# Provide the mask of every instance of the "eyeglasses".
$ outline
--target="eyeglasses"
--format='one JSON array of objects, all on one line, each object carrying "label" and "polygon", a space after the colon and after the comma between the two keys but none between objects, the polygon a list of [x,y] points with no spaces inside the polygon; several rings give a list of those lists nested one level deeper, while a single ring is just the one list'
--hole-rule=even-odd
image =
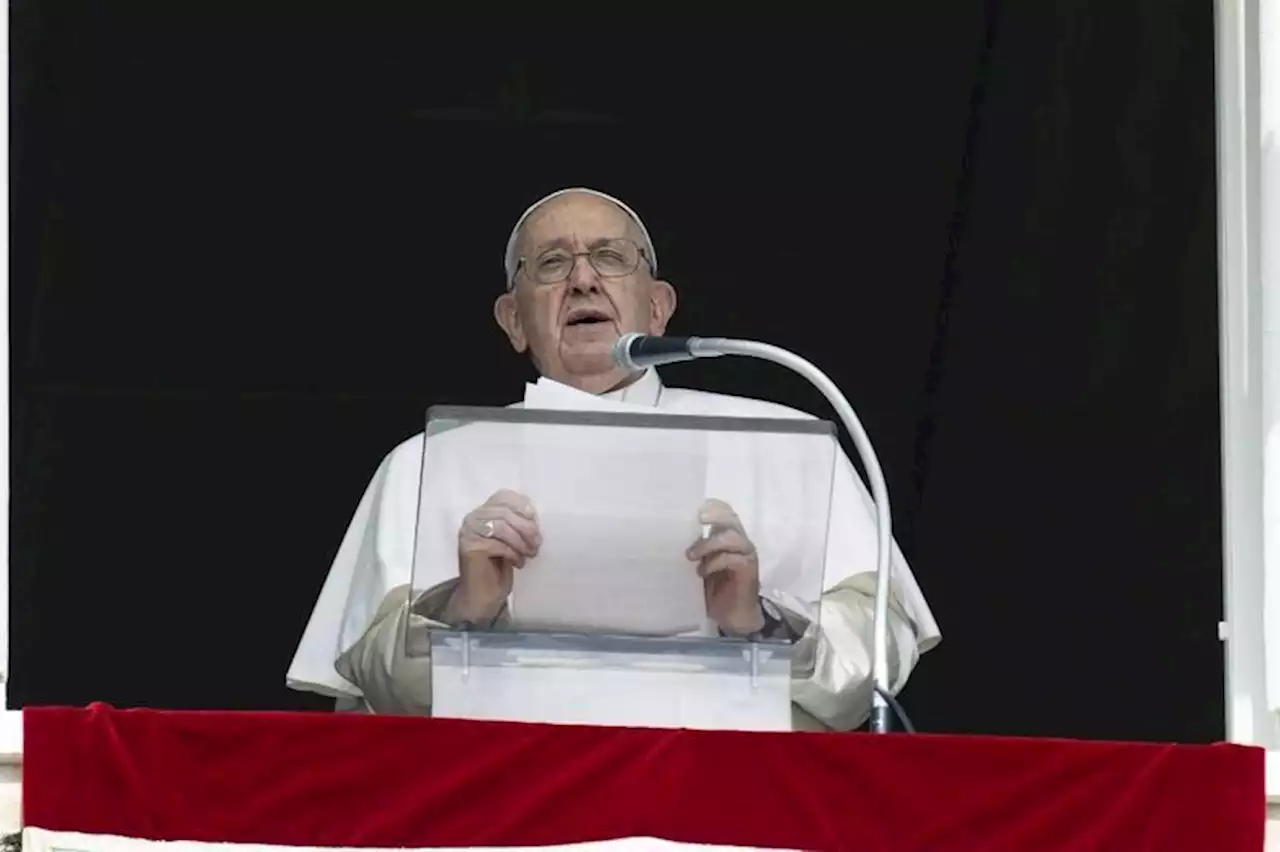
[{"label": "eyeglasses", "polygon": [[530,263],[522,259],[518,268],[524,270],[535,281],[542,284],[555,284],[564,281],[571,275],[578,258],[585,257],[591,266],[601,277],[614,278],[628,276],[637,270],[642,256],[648,262],[644,249],[631,240],[619,238],[601,242],[588,251],[575,253],[564,249],[551,249],[541,254]]}]

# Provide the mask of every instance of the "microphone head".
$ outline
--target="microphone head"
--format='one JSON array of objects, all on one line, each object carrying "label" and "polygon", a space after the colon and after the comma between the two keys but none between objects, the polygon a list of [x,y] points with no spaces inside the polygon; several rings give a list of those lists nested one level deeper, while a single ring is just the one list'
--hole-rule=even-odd
[{"label": "microphone head", "polygon": [[612,357],[615,364],[624,369],[632,371],[640,368],[633,360],[631,350],[634,342],[647,336],[640,333],[632,332],[620,336],[613,346]]}]

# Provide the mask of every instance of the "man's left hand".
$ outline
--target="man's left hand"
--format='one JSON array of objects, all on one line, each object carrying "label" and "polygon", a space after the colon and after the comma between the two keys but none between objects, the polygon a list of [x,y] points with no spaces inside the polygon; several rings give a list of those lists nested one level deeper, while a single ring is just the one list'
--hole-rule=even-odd
[{"label": "man's left hand", "polygon": [[698,563],[697,572],[703,579],[708,616],[726,633],[741,635],[756,633],[764,627],[765,621],[760,602],[759,568],[756,550],[734,510],[726,502],[712,499],[704,503],[699,512],[699,521],[710,527],[710,534],[694,543],[687,551],[687,558]]}]

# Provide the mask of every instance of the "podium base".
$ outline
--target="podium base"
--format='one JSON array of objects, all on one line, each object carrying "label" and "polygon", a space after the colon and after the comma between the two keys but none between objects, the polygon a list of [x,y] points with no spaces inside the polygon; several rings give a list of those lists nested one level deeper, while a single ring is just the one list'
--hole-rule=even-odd
[{"label": "podium base", "polygon": [[655,638],[501,632],[471,632],[432,630],[428,639],[432,661],[432,712],[435,717],[504,721],[714,730],[787,731],[792,729],[790,690],[793,648],[788,642],[757,642],[704,638]]}]

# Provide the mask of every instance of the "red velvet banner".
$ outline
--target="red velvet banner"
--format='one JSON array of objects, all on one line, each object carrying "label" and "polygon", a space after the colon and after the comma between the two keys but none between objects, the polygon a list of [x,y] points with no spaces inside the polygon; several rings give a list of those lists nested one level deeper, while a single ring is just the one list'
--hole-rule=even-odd
[{"label": "red velvet banner", "polygon": [[1262,750],[1230,745],[1190,746],[932,735],[774,734],[539,725],[325,714],[121,711],[98,705],[85,709],[26,709],[23,800],[25,824],[53,830],[116,834],[130,837],[300,845],[410,847],[554,844],[648,835],[686,842],[813,849],[936,850],[1204,850],[1254,852],[1262,847],[1265,815]]}]

